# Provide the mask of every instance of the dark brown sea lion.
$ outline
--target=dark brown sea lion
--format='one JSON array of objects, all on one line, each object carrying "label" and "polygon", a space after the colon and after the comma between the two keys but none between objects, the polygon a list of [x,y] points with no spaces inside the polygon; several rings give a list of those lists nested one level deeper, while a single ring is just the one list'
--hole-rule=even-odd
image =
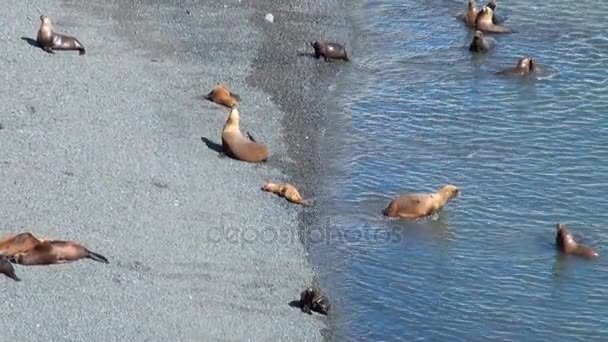
[{"label": "dark brown sea lion", "polygon": [[310,203],[302,198],[296,187],[291,184],[287,183],[275,183],[267,182],[262,188],[262,190],[274,193],[280,196],[293,203],[304,205],[309,205]]},{"label": "dark brown sea lion", "polygon": [[53,32],[52,24],[50,18],[43,15],[40,16],[41,23],[37,35],[37,41],[45,52],[54,53],[54,50],[78,50],[80,55],[85,55],[85,48],[76,38],[69,36]]},{"label": "dark brown sea lion", "polygon": [[81,245],[72,241],[48,240],[44,240],[29,251],[9,257],[11,262],[23,265],[42,265],[61,264],[74,261],[85,258],[108,264],[110,262],[103,255],[93,252]]},{"label": "dark brown sea lion", "polygon": [[510,33],[513,31],[509,28],[501,25],[494,24],[493,19],[494,14],[492,9],[488,6],[484,6],[478,14],[477,16],[475,25],[476,29],[488,33]]},{"label": "dark brown sea lion", "polygon": [[559,251],[563,252],[562,253],[574,255],[589,259],[595,258],[599,256],[597,252],[591,248],[582,244],[576,242],[573,236],[567,229],[566,225],[557,223],[556,227],[557,231],[556,238],[556,245]]},{"label": "dark brown sea lion", "polygon": [[12,279],[16,281],[20,281],[20,277],[19,279],[16,274],[13,266],[5,255],[0,255],[0,273],[1,273]]},{"label": "dark brown sea lion", "polygon": [[383,212],[385,216],[402,218],[407,219],[416,219],[432,215],[439,212],[450,200],[456,197],[460,194],[459,188],[453,185],[444,185],[436,193],[417,193],[400,195],[392,200]]},{"label": "dark brown sea lion", "polygon": [[218,84],[205,97],[208,100],[224,106],[230,108],[237,104],[240,100],[240,95],[233,93],[226,87]]},{"label": "dark brown sea lion", "polygon": [[483,53],[487,52],[495,46],[495,42],[491,38],[485,37],[482,31],[476,31],[472,41],[469,47],[470,52]]},{"label": "dark brown sea lion", "polygon": [[0,241],[0,254],[7,256],[13,256],[17,254],[25,253],[29,251],[39,244],[44,240],[28,232],[14,235],[10,235],[3,237]]},{"label": "dark brown sea lion", "polygon": [[327,315],[329,310],[331,306],[328,299],[324,296],[320,294],[320,291],[310,287],[301,292],[300,301],[300,306],[302,311],[309,314],[312,314],[312,311],[325,315]]},{"label": "dark brown sea lion", "polygon": [[349,58],[345,47],[340,44],[331,42],[324,42],[314,41],[309,44],[314,48],[315,52],[315,58],[319,58],[322,56],[327,63],[332,59],[336,59],[340,60],[349,61]]},{"label": "dark brown sea lion", "polygon": [[530,57],[526,56],[519,59],[515,67],[510,68],[496,73],[499,75],[510,76],[525,76],[531,74],[540,72],[540,69],[534,59]]},{"label": "dark brown sea lion", "polygon": [[222,131],[222,145],[225,153],[231,157],[242,161],[251,162],[264,162],[268,157],[268,148],[263,144],[256,142],[248,133],[249,137],[245,137],[241,132],[239,125],[240,116],[236,104],[231,109],[229,116]]}]

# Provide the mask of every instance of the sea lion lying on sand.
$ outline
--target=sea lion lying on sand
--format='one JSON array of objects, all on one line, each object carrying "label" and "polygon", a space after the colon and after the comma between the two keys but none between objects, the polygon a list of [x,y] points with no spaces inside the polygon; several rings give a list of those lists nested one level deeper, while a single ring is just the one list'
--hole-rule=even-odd
[{"label": "sea lion lying on sand", "polygon": [[231,108],[237,104],[240,100],[240,95],[233,93],[226,87],[218,84],[205,96],[205,99],[211,101],[229,108]]},{"label": "sea lion lying on sand", "polygon": [[267,182],[262,188],[262,190],[274,193],[280,196],[293,203],[304,205],[309,205],[309,201],[303,199],[298,191],[296,187],[291,184],[287,183],[275,183]]},{"label": "sea lion lying on sand", "polygon": [[241,133],[239,124],[240,116],[236,104],[231,108],[231,111],[222,131],[222,144],[225,153],[231,157],[242,161],[251,162],[262,162],[267,160],[269,152],[266,145],[256,142],[250,134],[246,137]]}]

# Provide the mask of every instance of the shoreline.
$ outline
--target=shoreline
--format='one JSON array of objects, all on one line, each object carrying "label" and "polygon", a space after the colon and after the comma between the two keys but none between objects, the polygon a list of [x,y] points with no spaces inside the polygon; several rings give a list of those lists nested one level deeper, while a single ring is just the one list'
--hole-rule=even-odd
[{"label": "shoreline", "polygon": [[[82,261],[58,267],[15,267],[23,282],[7,283],[2,299],[4,311],[14,313],[3,323],[6,338],[41,340],[242,339],[295,339],[320,340],[327,337],[327,318],[317,314],[310,316],[289,305],[312,280],[314,272],[301,239],[303,220],[314,218],[308,211],[258,189],[266,179],[294,181],[306,196],[314,196],[316,173],[320,166],[316,135],[325,118],[321,99],[341,65],[318,63],[313,59],[291,55],[306,50],[310,35],[323,25],[308,17],[336,5],[309,3],[293,9],[297,1],[276,5],[269,1],[203,5],[192,2],[169,4],[159,1],[138,1],[136,5],[116,1],[101,5],[65,0],[61,5],[50,1],[25,1],[10,7],[3,19],[16,24],[0,33],[8,39],[8,55],[0,63],[9,70],[2,100],[9,115],[2,120],[4,129],[0,132],[6,151],[0,173],[5,180],[0,189],[11,196],[2,200],[0,215],[5,233],[28,230],[50,237],[76,240],[110,258],[108,267]],[[255,165],[220,157],[200,140],[203,136],[217,144],[228,110],[200,99],[219,81],[241,95],[242,130],[249,130],[272,150],[267,164]],[[21,41],[20,36],[34,37],[41,13],[52,17],[58,32],[76,35],[88,49],[85,57],[63,51],[51,56]],[[298,37],[278,53],[272,47],[285,35]],[[263,19],[268,11],[276,18],[272,25]],[[296,141],[311,141],[312,149]],[[39,322],[34,329],[30,320]]]}]

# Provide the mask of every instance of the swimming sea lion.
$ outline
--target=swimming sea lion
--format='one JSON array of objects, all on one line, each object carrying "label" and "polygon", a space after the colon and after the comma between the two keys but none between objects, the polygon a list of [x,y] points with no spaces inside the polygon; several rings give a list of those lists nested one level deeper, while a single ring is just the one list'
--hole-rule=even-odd
[{"label": "swimming sea lion", "polygon": [[43,265],[60,264],[74,261],[85,258],[108,264],[110,262],[103,255],[93,252],[81,245],[72,241],[48,240],[44,240],[29,251],[9,257],[11,262],[23,265]]},{"label": "swimming sea lion", "polygon": [[314,41],[309,44],[314,48],[315,52],[315,58],[319,59],[322,55],[327,63],[332,59],[336,59],[340,60],[349,61],[349,58],[345,47],[340,44],[331,42],[324,42]]},{"label": "swimming sea lion", "polygon": [[4,255],[0,255],[0,273],[1,273],[12,279],[16,281],[20,281],[20,278],[18,278],[15,272],[13,265],[10,263],[8,258]]},{"label": "swimming sea lion", "polygon": [[268,157],[268,148],[263,144],[259,143],[252,139],[244,136],[240,131],[239,122],[239,113],[236,104],[231,109],[229,116],[222,131],[222,144],[225,153],[231,157],[242,161],[251,162],[260,162],[265,161]]},{"label": "swimming sea lion", "polygon": [[577,243],[574,239],[573,235],[568,231],[566,225],[557,223],[556,227],[557,231],[556,238],[556,246],[562,253],[574,255],[583,257],[588,259],[592,259],[598,257],[598,253],[591,248],[582,244]]},{"label": "swimming sea lion", "polygon": [[484,36],[483,31],[476,31],[472,41],[469,47],[470,52],[483,53],[487,52],[495,46],[495,43],[493,39]]},{"label": "swimming sea lion", "polygon": [[296,187],[291,184],[287,183],[275,183],[267,182],[262,188],[262,190],[274,193],[285,198],[287,200],[294,203],[304,205],[309,205],[309,201],[304,200],[299,193]]},{"label": "swimming sea lion", "polygon": [[29,251],[39,244],[44,240],[35,236],[28,232],[15,235],[11,235],[3,237],[0,241],[0,254],[7,256],[13,256],[17,254],[25,253]]},{"label": "swimming sea lion", "polygon": [[475,24],[478,13],[475,0],[468,0],[466,13],[458,15],[459,18],[464,21],[467,26],[471,27],[475,27]]},{"label": "swimming sea lion", "polygon": [[494,24],[492,19],[494,14],[492,9],[488,6],[484,6],[477,16],[475,25],[476,29],[484,32],[493,33],[510,33],[513,31],[509,28],[504,26]]},{"label": "swimming sea lion", "polygon": [[310,314],[314,311],[326,316],[331,306],[328,299],[325,296],[321,295],[319,291],[310,287],[301,292],[300,303],[301,310],[306,313]]},{"label": "swimming sea lion", "polygon": [[37,35],[37,42],[39,43],[43,50],[49,53],[54,53],[54,50],[78,50],[80,55],[85,55],[85,48],[76,38],[69,36],[53,32],[52,24],[50,18],[43,15],[40,16],[41,23]]},{"label": "swimming sea lion", "polygon": [[238,94],[232,93],[229,89],[222,85],[217,84],[214,89],[205,96],[206,99],[229,108],[232,108],[236,103],[240,101],[240,97]]},{"label": "swimming sea lion", "polygon": [[537,65],[533,58],[529,57],[521,57],[518,61],[516,66],[496,73],[499,75],[512,76],[525,76],[534,73],[540,72],[540,68]]},{"label": "swimming sea lion", "polygon": [[438,212],[453,198],[457,197],[460,192],[459,188],[453,185],[445,185],[434,193],[419,193],[400,195],[392,200],[383,212],[384,216],[412,219],[420,218],[432,215]]}]

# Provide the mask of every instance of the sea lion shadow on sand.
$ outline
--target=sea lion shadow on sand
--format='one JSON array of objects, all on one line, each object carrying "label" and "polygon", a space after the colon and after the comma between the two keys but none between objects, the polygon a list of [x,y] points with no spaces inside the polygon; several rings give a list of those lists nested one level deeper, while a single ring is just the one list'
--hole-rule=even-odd
[{"label": "sea lion shadow on sand", "polygon": [[317,58],[315,54],[316,53],[304,52],[299,52],[298,51],[297,56],[302,57],[309,57],[314,59],[318,59]]},{"label": "sea lion shadow on sand", "polygon": [[37,48],[42,48],[42,46],[38,43],[36,39],[34,39],[27,37],[23,36],[25,37],[21,37],[21,39],[25,41],[30,45]]},{"label": "sea lion shadow on sand", "polygon": [[223,146],[205,137],[201,137],[201,140],[206,144],[208,148],[220,154],[225,154],[224,151]]}]

